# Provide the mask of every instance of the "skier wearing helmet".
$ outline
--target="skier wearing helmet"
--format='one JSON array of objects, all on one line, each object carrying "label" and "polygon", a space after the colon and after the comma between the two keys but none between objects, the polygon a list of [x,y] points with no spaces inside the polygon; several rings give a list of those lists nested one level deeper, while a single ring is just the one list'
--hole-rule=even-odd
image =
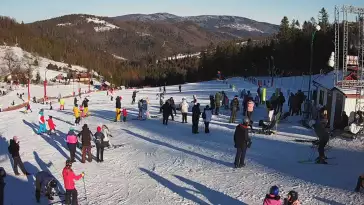
[{"label": "skier wearing helmet", "polygon": [[94,135],[95,141],[97,152],[97,162],[103,162],[104,145],[104,139],[105,137],[103,133],[102,134],[102,129],[99,125],[97,128],[97,132]]},{"label": "skier wearing helmet", "polygon": [[35,192],[36,200],[39,204],[40,200],[41,193],[46,195],[45,196],[50,200],[54,200],[53,196],[56,192],[55,190],[57,187],[57,183],[58,185],[56,178],[51,174],[45,171],[39,171],[35,176],[36,180],[35,182],[36,190]]},{"label": "skier wearing helmet", "polygon": [[284,205],[300,205],[300,203],[298,199],[298,193],[295,191],[290,191],[287,196],[288,197],[284,199]]},{"label": "skier wearing helmet", "polygon": [[263,205],[280,205],[282,204],[280,199],[279,192],[279,188],[276,186],[272,186],[270,189],[269,194],[267,194],[264,200],[264,201]]},{"label": "skier wearing helmet", "polygon": [[237,149],[234,165],[235,165],[235,168],[240,168],[245,166],[245,162],[244,161],[247,148],[250,148],[251,144],[252,144],[251,139],[248,134],[248,129],[250,122],[249,118],[245,118],[243,122],[236,126],[234,137],[235,148]]},{"label": "skier wearing helmet", "polygon": [[78,194],[76,189],[75,186],[74,180],[78,180],[84,177],[85,173],[83,172],[79,175],[75,175],[75,174],[72,169],[72,161],[67,159],[66,164],[62,172],[63,177],[64,181],[64,185],[66,190],[65,197],[65,203],[71,205],[78,205]]}]

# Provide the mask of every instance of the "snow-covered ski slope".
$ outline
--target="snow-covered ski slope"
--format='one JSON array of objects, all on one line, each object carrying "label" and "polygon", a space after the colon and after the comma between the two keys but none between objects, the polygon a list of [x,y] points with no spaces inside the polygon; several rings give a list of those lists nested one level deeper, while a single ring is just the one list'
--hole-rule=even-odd
[{"label": "snow-covered ski slope", "polygon": [[[180,113],[175,118],[175,122],[170,121],[168,126],[164,126],[159,117],[144,121],[132,120],[137,114],[137,105],[131,105],[132,90],[122,90],[115,94],[123,97],[122,105],[128,109],[129,114],[127,123],[112,122],[115,116],[115,104],[105,92],[92,93],[89,97],[89,108],[91,116],[83,120],[81,124],[87,123],[94,133],[98,125],[104,124],[108,126],[113,136],[111,140],[112,144],[125,146],[104,152],[104,162],[99,164],[95,162],[83,164],[79,163],[80,153],[78,149],[77,162],[72,166],[76,174],[85,171],[86,194],[89,204],[97,205],[146,204],[156,205],[187,204],[239,205],[244,204],[261,205],[266,193],[272,185],[279,185],[283,197],[292,189],[298,191],[300,200],[304,205],[329,204],[364,204],[364,195],[353,192],[358,175],[364,172],[363,155],[363,142],[358,141],[331,140],[330,145],[334,147],[326,154],[336,159],[327,160],[338,165],[299,164],[297,160],[306,160],[312,153],[316,157],[317,151],[311,149],[310,144],[293,142],[294,139],[315,139],[312,131],[302,127],[298,122],[300,118],[290,118],[288,122],[281,122],[278,126],[278,134],[270,136],[254,134],[252,147],[247,151],[246,167],[239,169],[232,168],[235,155],[235,149],[233,143],[233,134],[236,124],[228,124],[230,111],[224,109],[221,116],[214,116],[210,126],[210,134],[203,133],[202,123],[200,121],[200,134],[192,135],[191,115],[188,116],[188,124],[182,124]],[[10,205],[36,204],[34,194],[34,177],[14,176],[7,150],[7,141],[15,135],[20,137],[20,153],[26,168],[33,174],[42,169],[53,173],[63,186],[61,173],[66,159],[69,155],[65,141],[66,134],[74,120],[72,112],[73,99],[66,99],[66,111],[58,111],[55,104],[55,110],[48,110],[48,106],[32,104],[33,113],[25,115],[18,110],[0,113],[1,152],[0,165],[6,169],[5,204]],[[231,98],[235,94],[227,85],[217,81],[183,84],[182,93],[178,93],[178,86],[167,86],[166,98],[173,97],[177,103],[185,96],[190,101],[195,93],[203,108],[207,103],[209,95],[225,89]],[[44,107],[46,119],[52,115],[57,126],[57,136],[39,135],[33,134],[38,125],[38,110]],[[151,104],[151,112],[154,116],[159,110],[159,102],[156,98],[159,88],[146,88],[137,93],[137,100],[142,97],[149,97]],[[255,93],[256,86],[237,78],[233,80],[238,89],[248,89]],[[265,117],[266,108],[258,107],[252,117],[256,121]],[[82,179],[76,183],[80,199],[85,196]],[[43,198],[41,204],[48,204],[47,200]],[[237,119],[243,119],[240,112]],[[80,204],[87,204],[84,199]],[[81,126],[75,128],[80,131]],[[92,150],[95,157],[96,150]]]}]

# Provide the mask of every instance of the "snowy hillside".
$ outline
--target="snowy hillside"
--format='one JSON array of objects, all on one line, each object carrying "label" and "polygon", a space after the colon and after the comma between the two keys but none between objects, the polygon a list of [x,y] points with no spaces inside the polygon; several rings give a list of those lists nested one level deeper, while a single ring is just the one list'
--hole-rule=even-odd
[{"label": "snowy hillside", "polygon": [[99,26],[94,27],[95,31],[98,32],[102,32],[111,30],[116,29],[120,28],[119,27],[110,23],[105,21],[106,20],[101,20],[97,18],[86,18],[87,22],[91,22],[98,25]]},{"label": "snowy hillside", "polygon": [[[113,205],[117,204],[184,205],[190,204],[235,205],[247,204],[252,205],[261,205],[270,186],[275,185],[279,186],[282,199],[291,190],[297,190],[301,204],[313,205],[326,204],[340,204],[355,205],[364,204],[363,194],[353,192],[358,175],[362,173],[364,169],[362,161],[364,144],[361,140],[347,141],[336,139],[330,141],[331,148],[326,155],[336,158],[329,160],[330,165],[301,164],[297,161],[317,156],[317,151],[311,148],[310,143],[298,143],[293,139],[315,139],[313,131],[300,126],[299,117],[293,117],[285,122],[279,122],[277,134],[269,136],[258,134],[252,134],[252,147],[247,151],[246,166],[240,169],[232,168],[236,150],[233,143],[233,135],[236,124],[228,124],[230,111],[222,109],[220,116],[213,116],[210,125],[210,134],[203,133],[203,123],[200,119],[200,134],[191,134],[191,113],[188,114],[187,124],[180,123],[181,115],[178,111],[175,121],[170,121],[168,126],[163,125],[159,113],[159,101],[155,95],[160,92],[158,88],[139,89],[136,99],[148,97],[151,104],[150,109],[151,115],[158,117],[142,121],[134,120],[138,114],[137,104],[131,105],[132,90],[117,91],[113,96],[122,96],[122,106],[128,110],[127,123],[113,122],[115,115],[115,101],[110,101],[110,97],[104,92],[93,93],[88,96],[90,117],[83,119],[80,126],[75,126],[76,130],[81,130],[82,124],[87,123],[93,133],[97,127],[105,123],[113,136],[110,140],[112,144],[122,146],[111,150],[105,149],[104,162],[80,163],[80,150],[77,150],[76,162],[72,168],[76,174],[85,172],[85,188],[82,180],[75,181],[81,205]],[[7,150],[8,142],[14,135],[20,138],[20,154],[27,170],[32,173],[42,170],[50,172],[55,176],[63,188],[62,170],[69,155],[65,137],[74,120],[72,109],[74,99],[66,99],[65,111],[48,110],[48,106],[32,104],[33,113],[25,115],[17,111],[0,113],[1,153],[0,166],[5,168],[7,173],[5,191],[5,204],[13,205],[36,204],[34,196],[34,176],[15,176]],[[249,89],[254,95],[257,87],[240,78],[227,79],[228,84],[223,84],[220,80],[182,85],[182,92],[178,93],[178,86],[166,86],[166,99],[173,96],[177,105],[184,96],[190,103],[192,95],[196,95],[202,108],[209,103],[208,95],[224,90],[230,99],[238,93],[229,88],[229,84],[234,84],[239,89]],[[45,118],[52,114],[57,130],[57,135],[44,134],[40,135],[33,134],[38,128],[38,110],[45,108]],[[254,110],[253,119],[257,127],[257,121],[266,117],[266,107],[260,106]],[[43,197],[40,204],[48,204],[47,199]],[[238,121],[242,121],[242,112],[237,115]],[[97,151],[92,148],[93,157]],[[274,88],[268,88],[270,94]],[[54,107],[59,107],[55,102]]]}]

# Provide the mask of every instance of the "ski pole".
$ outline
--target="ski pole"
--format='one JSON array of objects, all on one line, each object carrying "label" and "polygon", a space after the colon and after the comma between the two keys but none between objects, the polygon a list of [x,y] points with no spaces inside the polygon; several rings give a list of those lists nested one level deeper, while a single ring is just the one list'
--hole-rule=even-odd
[{"label": "ski pole", "polygon": [[84,176],[82,177],[83,181],[84,189],[85,195],[85,199],[88,205],[88,203],[87,195],[85,183]]}]

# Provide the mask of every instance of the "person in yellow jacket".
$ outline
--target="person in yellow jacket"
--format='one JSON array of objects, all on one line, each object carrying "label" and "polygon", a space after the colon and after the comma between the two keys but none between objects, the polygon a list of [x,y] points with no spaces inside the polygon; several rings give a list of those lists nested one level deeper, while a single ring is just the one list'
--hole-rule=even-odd
[{"label": "person in yellow jacket", "polygon": [[79,125],[80,121],[80,111],[77,104],[76,103],[73,109],[74,114],[75,118],[75,124],[78,125]]},{"label": "person in yellow jacket", "polygon": [[65,101],[62,97],[60,100],[60,110],[64,110],[64,107]]}]

